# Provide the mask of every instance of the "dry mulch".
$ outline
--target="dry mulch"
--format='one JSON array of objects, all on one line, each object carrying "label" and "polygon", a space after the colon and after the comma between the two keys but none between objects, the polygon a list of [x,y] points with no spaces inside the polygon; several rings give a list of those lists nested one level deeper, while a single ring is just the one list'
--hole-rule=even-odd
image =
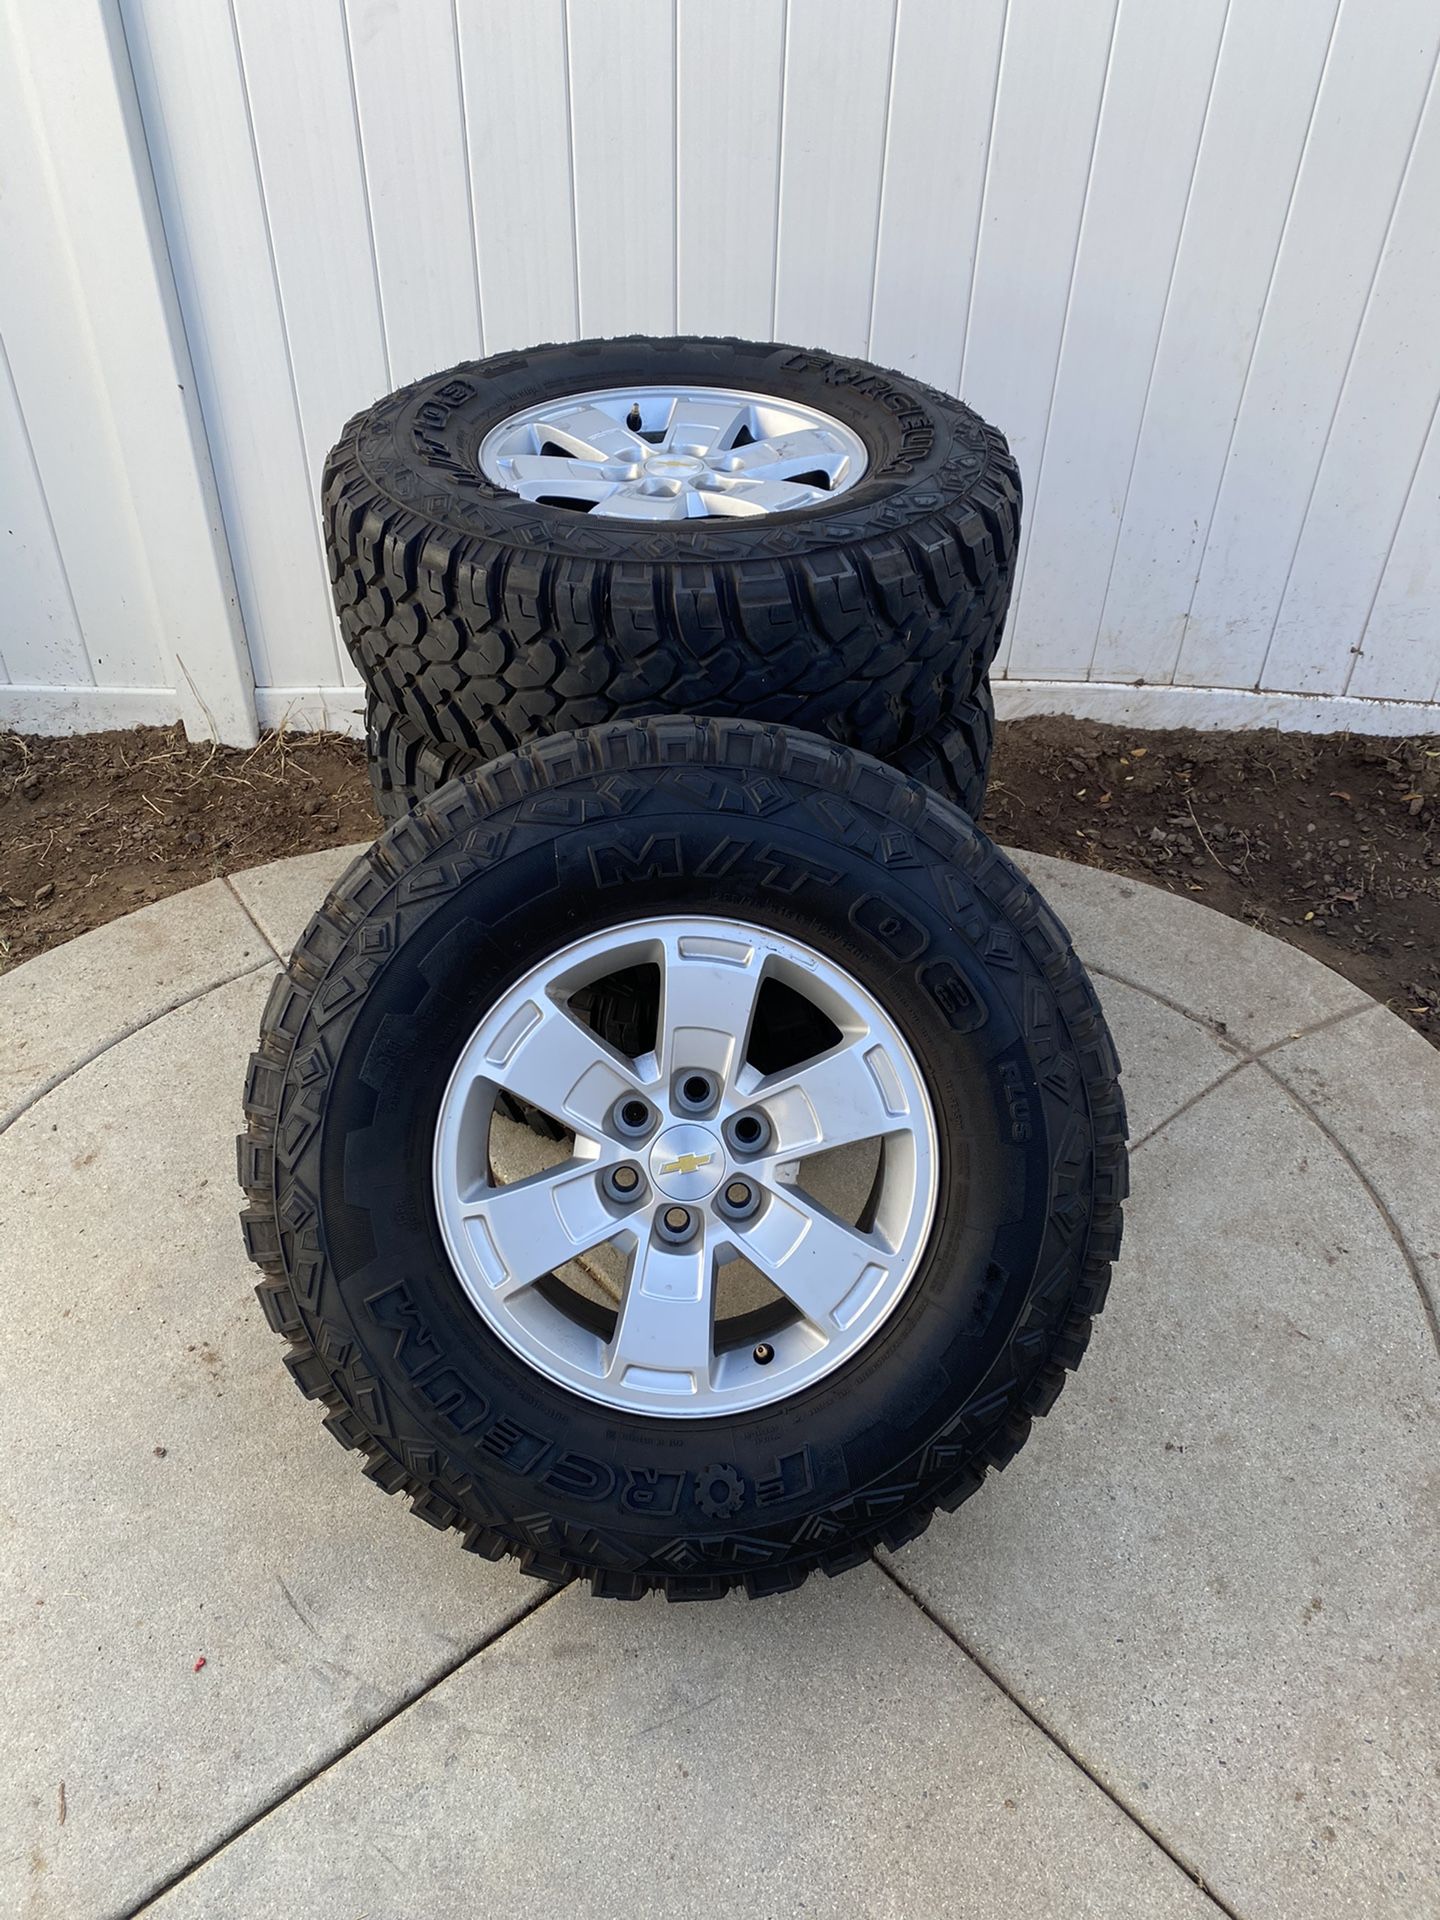
[{"label": "dry mulch", "polygon": [[[1067,719],[1034,719],[1001,725],[985,825],[1000,841],[1117,871],[1176,890],[1293,943],[1382,1000],[1440,1046],[1440,740],[1256,733],[1137,732]],[[0,735],[0,970],[139,906],[203,880],[284,856],[370,838],[377,832],[359,744],[332,735],[269,735],[253,750],[190,745],[176,727],[59,738]]]}]

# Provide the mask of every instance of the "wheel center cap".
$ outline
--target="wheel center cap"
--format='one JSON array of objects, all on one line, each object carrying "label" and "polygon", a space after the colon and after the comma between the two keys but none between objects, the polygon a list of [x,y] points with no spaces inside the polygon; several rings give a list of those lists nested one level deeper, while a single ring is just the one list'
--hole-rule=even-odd
[{"label": "wheel center cap", "polygon": [[650,457],[646,462],[646,468],[649,473],[664,477],[689,478],[705,471],[705,462],[696,456],[675,454],[666,454]]},{"label": "wheel center cap", "polygon": [[703,1126],[693,1123],[680,1123],[666,1129],[653,1142],[649,1156],[650,1176],[656,1188],[668,1198],[688,1202],[697,1202],[706,1198],[719,1186],[725,1170],[725,1154],[719,1138]]}]

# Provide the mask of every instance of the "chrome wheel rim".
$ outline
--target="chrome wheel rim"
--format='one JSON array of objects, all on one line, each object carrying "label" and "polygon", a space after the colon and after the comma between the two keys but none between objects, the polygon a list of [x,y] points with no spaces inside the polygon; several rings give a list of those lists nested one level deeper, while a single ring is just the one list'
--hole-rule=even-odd
[{"label": "chrome wheel rim", "polygon": [[585,513],[595,518],[656,522],[749,517],[816,507],[853,487],[869,466],[864,444],[852,430],[821,410],[754,392],[728,388],[651,386],[605,389],[555,398],[511,415],[485,435],[478,462],[489,481],[533,503]]},{"label": "chrome wheel rim", "polygon": [[[434,1200],[447,1252],[466,1295],[494,1335],[544,1375],[594,1402],[626,1413],[691,1418],[749,1411],[789,1398],[850,1359],[872,1339],[914,1282],[937,1206],[938,1162],[933,1106],[911,1049],[881,1004],[849,974],[808,946],[751,925],[705,917],[638,921],[570,944],[514,984],[487,1013],[461,1051],[440,1105],[433,1156]],[[656,977],[657,1012],[643,1052],[630,1056],[590,1027],[574,1004],[623,968]],[[535,1105],[569,1130],[556,1164],[505,1183],[495,1173],[492,1133],[502,1093]],[[864,1205],[851,1221],[816,1196],[845,1155],[874,1154],[875,1171]],[[563,1278],[604,1255],[619,1271],[612,1310],[585,1301]],[[716,1303],[736,1276],[775,1297],[724,1315]],[[780,1058],[771,1039],[782,1003],[799,1059]],[[807,1022],[823,1043],[808,1053]]]}]

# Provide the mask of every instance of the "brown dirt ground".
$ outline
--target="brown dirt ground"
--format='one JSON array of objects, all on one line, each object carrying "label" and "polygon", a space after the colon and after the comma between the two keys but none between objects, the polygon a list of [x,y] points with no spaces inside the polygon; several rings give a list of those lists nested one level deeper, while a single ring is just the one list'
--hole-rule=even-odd
[{"label": "brown dirt ground", "polygon": [[[1176,890],[1293,943],[1387,1003],[1440,1046],[1440,738],[1400,740],[1245,733],[1136,732],[1065,719],[1034,719],[1000,727],[985,826],[1001,841],[1120,872]],[[210,878],[282,856],[370,838],[377,832],[359,745],[335,736],[268,736],[252,751],[189,745],[174,727],[51,739],[0,734],[0,971],[154,899]]]}]

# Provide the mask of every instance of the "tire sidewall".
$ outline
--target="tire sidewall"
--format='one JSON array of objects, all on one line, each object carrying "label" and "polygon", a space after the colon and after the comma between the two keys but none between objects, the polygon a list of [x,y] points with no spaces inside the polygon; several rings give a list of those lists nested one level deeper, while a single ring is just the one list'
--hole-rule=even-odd
[{"label": "tire sidewall", "polygon": [[[550,346],[458,366],[395,393],[350,423],[360,465],[380,492],[449,532],[474,534],[499,544],[616,561],[771,558],[815,550],[918,524],[972,496],[1004,452],[1004,442],[963,404],[899,373],[812,349],[707,338],[661,340],[621,339]],[[815,407],[848,425],[866,444],[871,463],[858,485],[815,507],[743,521],[714,520],[643,526],[538,506],[494,486],[480,471],[479,448],[487,432],[515,411],[589,390],[667,384],[742,388]]]}]

